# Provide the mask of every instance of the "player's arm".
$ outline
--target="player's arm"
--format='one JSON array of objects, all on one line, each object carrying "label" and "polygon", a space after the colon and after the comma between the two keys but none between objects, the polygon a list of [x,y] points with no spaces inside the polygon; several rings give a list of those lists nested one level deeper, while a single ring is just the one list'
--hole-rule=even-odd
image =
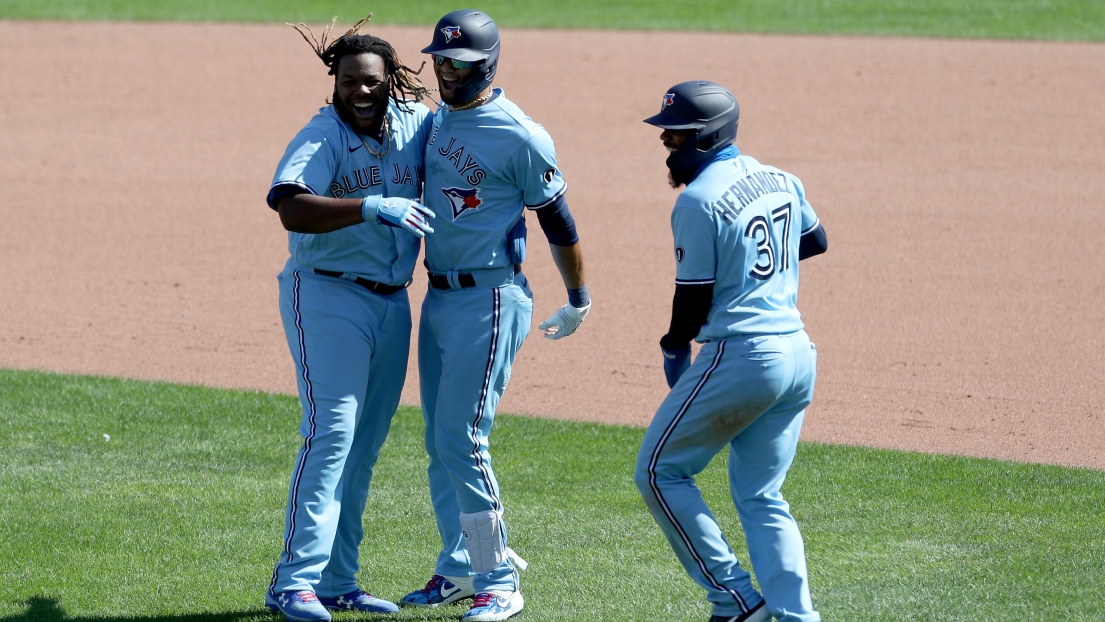
[{"label": "player's arm", "polygon": [[713,297],[713,282],[703,283],[677,283],[673,299],[671,319],[668,331],[661,339],[660,343],[664,360],[664,372],[669,388],[673,387],[689,366],[691,350],[690,341],[696,337],[707,320]]},{"label": "player's arm", "polygon": [[574,221],[563,193],[549,204],[535,210],[542,230],[549,243],[551,254],[560,274],[568,295],[568,304],[559,309],[557,313],[539,326],[548,339],[558,339],[572,334],[580,325],[590,309],[590,300],[585,280],[583,255]]},{"label": "player's arm", "polygon": [[334,178],[339,164],[339,153],[331,137],[320,128],[309,126],[299,132],[289,145],[277,169],[266,200],[269,207],[278,213],[282,224],[286,230],[298,233],[318,234],[331,232],[361,222],[359,206],[360,199],[340,199],[322,196]]},{"label": "player's arm", "polygon": [[579,244],[579,239],[574,220],[563,194],[554,200],[551,204],[535,210],[541,228],[549,243],[554,261],[560,273],[565,286],[569,291],[585,287],[582,251]]},{"label": "player's arm", "polygon": [[707,321],[712,302],[716,273],[715,235],[716,231],[712,214],[691,200],[681,206],[678,201],[672,215],[672,226],[677,266],[675,293],[673,297],[671,320],[668,331],[660,340],[664,363],[665,376],[669,387],[673,387],[690,365],[691,344]]},{"label": "player's arm", "polygon": [[799,255],[799,261],[827,252],[828,245],[827,236],[819,220],[812,229],[802,233],[800,238]]},{"label": "player's arm", "polygon": [[384,226],[401,227],[420,237],[433,231],[426,221],[434,216],[433,212],[415,201],[399,197],[386,198],[376,195],[363,198],[343,199],[315,195],[300,188],[279,192],[279,187],[274,192],[274,202],[284,228],[289,231],[313,234],[327,233],[365,222],[376,222]]},{"label": "player's arm", "polygon": [[266,200],[270,208],[278,212],[282,223],[286,230],[299,233],[318,234],[331,232],[363,222],[377,222],[381,225],[404,228],[420,238],[432,231],[425,222],[434,215],[429,209],[409,199],[374,195],[363,198],[340,198],[323,196],[323,191],[329,187],[339,166],[334,143],[323,131],[307,127],[293,139],[279,165]]},{"label": "player's arm", "polygon": [[521,190],[526,207],[535,211],[541,228],[550,245],[550,250],[567,292],[569,302],[538,327],[550,339],[560,339],[575,333],[592,306],[584,277],[583,258],[575,223],[565,198],[567,186],[557,166],[552,139],[545,131],[535,133],[515,151],[506,174],[514,179]]},{"label": "player's arm", "polygon": [[314,234],[326,233],[364,222],[361,212],[361,199],[342,199],[318,196],[301,189],[297,192],[291,191],[275,199],[281,222],[285,229],[292,232]]},{"label": "player's arm", "polygon": [[701,284],[676,284],[675,293],[673,297],[671,319],[668,331],[661,339],[661,347],[668,351],[682,350],[689,345],[690,341],[696,337],[707,320],[713,297],[713,282]]},{"label": "player's arm", "polygon": [[799,210],[802,226],[799,248],[799,261],[827,252],[828,243],[826,234],[816,213],[806,198],[804,187],[802,183],[798,178],[788,174],[788,176],[799,202]]},{"label": "player's arm", "polygon": [[[569,293],[569,298],[573,298],[573,292],[578,293],[586,288],[583,265],[583,254],[579,242],[570,246],[560,246],[550,243],[550,248],[553,259],[560,273],[565,287]],[[573,304],[573,306],[581,307],[589,304],[589,300],[578,299],[579,304]]]}]

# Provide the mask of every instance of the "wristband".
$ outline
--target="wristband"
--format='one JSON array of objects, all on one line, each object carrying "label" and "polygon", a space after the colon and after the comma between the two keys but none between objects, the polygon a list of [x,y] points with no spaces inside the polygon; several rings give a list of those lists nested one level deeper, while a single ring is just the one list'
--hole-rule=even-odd
[{"label": "wristband", "polygon": [[364,198],[361,203],[361,215],[364,222],[376,221],[378,212],[379,204],[382,198],[382,195],[371,195]]},{"label": "wristband", "polygon": [[586,307],[590,304],[590,300],[587,287],[588,286],[584,285],[579,288],[567,290],[569,304],[578,309]]}]

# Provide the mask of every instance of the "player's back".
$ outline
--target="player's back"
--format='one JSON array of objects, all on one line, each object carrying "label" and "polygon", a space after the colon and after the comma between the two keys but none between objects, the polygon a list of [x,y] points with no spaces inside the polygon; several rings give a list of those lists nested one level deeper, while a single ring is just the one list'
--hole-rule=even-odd
[{"label": "player's back", "polygon": [[[676,211],[687,210],[708,216],[714,229],[714,266],[713,302],[707,321],[697,337],[702,341],[744,334],[781,334],[803,329],[803,324],[796,306],[799,280],[798,253],[801,233],[816,225],[817,216],[805,198],[802,184],[795,176],[770,166],[763,165],[750,156],[742,155],[707,166],[681,195],[676,204]],[[702,220],[700,215],[686,221]]]}]

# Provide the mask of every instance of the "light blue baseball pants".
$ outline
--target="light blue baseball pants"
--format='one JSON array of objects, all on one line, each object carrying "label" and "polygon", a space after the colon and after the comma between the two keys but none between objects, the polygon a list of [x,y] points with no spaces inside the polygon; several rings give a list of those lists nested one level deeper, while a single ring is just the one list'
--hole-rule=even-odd
[{"label": "light blue baseball pants", "polygon": [[[706,343],[659,408],[644,437],[637,461],[634,479],[646,503],[690,577],[705,589],[715,615],[736,616],[756,608],[764,599],[770,612],[781,622],[817,622],[821,618],[813,608],[809,590],[803,539],[780,491],[796,450],[805,409],[812,399],[816,373],[816,350],[804,331],[784,335],[744,337]],[[763,593],[756,592],[749,574],[739,564],[693,479],[728,445],[730,491],[747,540],[751,564]]]},{"label": "light blue baseball pants", "polygon": [[[438,557],[435,573],[448,576],[473,576],[460,524],[460,514],[503,509],[489,449],[489,437],[498,403],[508,383],[514,358],[529,332],[533,312],[532,294],[524,277],[520,272],[511,284],[495,287],[441,290],[430,288],[423,303],[419,331],[418,355],[422,406],[426,425],[425,444],[429,459],[429,489],[443,548]],[[476,592],[519,589],[518,575],[508,558],[497,569],[473,577]]]},{"label": "light blue baseball pants", "polygon": [[284,547],[269,587],[272,592],[310,590],[326,598],[357,590],[358,549],[364,534],[362,520],[374,466],[400,400],[409,352],[411,325],[410,307],[406,289],[384,297],[347,280],[318,275],[289,262],[279,277],[281,316],[298,377],[298,389],[303,411],[300,432],[304,439],[295,463],[288,494]]}]

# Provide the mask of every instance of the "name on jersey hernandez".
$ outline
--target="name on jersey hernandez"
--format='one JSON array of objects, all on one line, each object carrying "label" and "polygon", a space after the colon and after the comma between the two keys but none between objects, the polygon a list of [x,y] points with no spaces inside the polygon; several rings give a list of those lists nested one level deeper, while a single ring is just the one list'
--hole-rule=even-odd
[{"label": "name on jersey hernandez", "polygon": [[[330,187],[331,195],[336,198],[341,198],[358,190],[365,190],[383,183],[381,167],[377,166],[369,166],[354,170],[352,181],[348,175],[343,175],[340,181],[334,181]],[[405,166],[401,172],[398,163],[393,163],[394,170],[389,181],[393,184],[418,187],[419,183],[417,175],[413,175],[409,166]]]},{"label": "name on jersey hernandez", "polygon": [[796,195],[792,186],[785,175],[768,171],[757,171],[746,176],[729,187],[713,205],[714,211],[729,224],[733,223],[746,206],[762,196],[777,192],[789,192]]}]

